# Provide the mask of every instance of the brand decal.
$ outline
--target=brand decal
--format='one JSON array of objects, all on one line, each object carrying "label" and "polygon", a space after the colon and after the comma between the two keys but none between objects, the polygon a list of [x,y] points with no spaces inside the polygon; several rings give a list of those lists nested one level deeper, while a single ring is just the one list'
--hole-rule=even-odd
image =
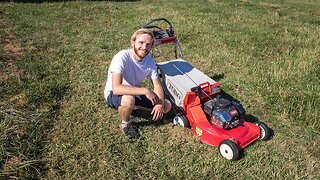
[{"label": "brand decal", "polygon": [[172,83],[168,81],[168,88],[171,93],[176,97],[181,100],[182,98],[182,96],[180,92],[171,84]]},{"label": "brand decal", "polygon": [[197,136],[201,136],[202,134],[202,129],[200,129],[197,125],[196,130],[196,132]]}]

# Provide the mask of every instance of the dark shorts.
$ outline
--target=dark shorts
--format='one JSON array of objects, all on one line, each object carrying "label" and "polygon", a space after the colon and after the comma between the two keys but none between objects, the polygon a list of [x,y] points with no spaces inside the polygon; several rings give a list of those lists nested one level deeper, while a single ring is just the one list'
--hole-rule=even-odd
[{"label": "dark shorts", "polygon": [[[112,90],[108,96],[107,100],[107,104],[109,107],[116,108],[116,109],[120,106],[121,102],[122,96],[116,95],[114,95]],[[145,96],[143,95],[139,95],[141,96],[135,96],[135,105],[138,106],[145,107],[151,109],[152,109],[153,106],[151,101]]]}]

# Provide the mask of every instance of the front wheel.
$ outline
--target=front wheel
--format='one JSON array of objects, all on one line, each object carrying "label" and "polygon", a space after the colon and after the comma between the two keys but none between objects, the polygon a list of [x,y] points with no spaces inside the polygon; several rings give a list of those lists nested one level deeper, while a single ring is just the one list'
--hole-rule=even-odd
[{"label": "front wheel", "polygon": [[173,124],[176,125],[180,125],[184,127],[185,128],[190,128],[190,126],[189,122],[185,116],[183,115],[178,115],[174,117],[173,120]]},{"label": "front wheel", "polygon": [[221,155],[225,158],[229,160],[235,160],[239,158],[239,150],[237,146],[233,141],[229,140],[225,140],[221,142],[219,146],[219,151],[220,155]]},{"label": "front wheel", "polygon": [[255,125],[259,126],[260,130],[260,139],[264,141],[269,140],[271,137],[271,131],[270,129],[265,123],[261,122],[256,122],[253,124],[257,124]]}]

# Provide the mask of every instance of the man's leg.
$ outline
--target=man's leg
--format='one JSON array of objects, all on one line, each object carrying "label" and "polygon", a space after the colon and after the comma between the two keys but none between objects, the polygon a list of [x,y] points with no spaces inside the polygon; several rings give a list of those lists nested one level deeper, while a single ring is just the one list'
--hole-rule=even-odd
[{"label": "man's leg", "polygon": [[131,118],[130,117],[131,114],[135,104],[135,97],[130,95],[123,95],[122,97],[120,106],[118,108],[119,114],[122,122],[121,123],[121,127],[125,135],[129,136],[130,138],[134,138],[136,139],[140,137],[140,135],[138,131],[138,129],[133,123]]},{"label": "man's leg", "polygon": [[139,138],[140,136],[137,127],[133,125],[132,120],[130,117],[132,111],[134,107],[135,102],[135,98],[134,96],[126,95],[122,96],[114,95],[112,90],[108,96],[107,101],[108,106],[112,108],[118,109],[118,110],[120,117],[121,123],[120,125],[123,132],[123,133],[131,138]]},{"label": "man's leg", "polygon": [[122,121],[129,122],[130,118],[130,116],[134,107],[135,103],[135,97],[133,96],[127,95],[123,95],[122,97],[120,106],[118,108],[118,112],[119,110],[120,117]]}]

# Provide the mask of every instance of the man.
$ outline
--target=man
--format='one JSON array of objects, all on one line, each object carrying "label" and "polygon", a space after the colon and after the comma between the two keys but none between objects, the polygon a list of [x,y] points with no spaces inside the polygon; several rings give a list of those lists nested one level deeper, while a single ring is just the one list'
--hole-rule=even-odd
[{"label": "man", "polygon": [[[118,109],[121,121],[121,127],[125,135],[129,136],[131,138],[139,138],[140,136],[138,129],[133,123],[133,119],[131,115],[134,108],[150,109],[153,116],[152,119],[157,120],[161,119],[165,113],[169,112],[171,108],[171,104],[169,100],[164,99],[164,93],[159,78],[155,62],[149,53],[153,46],[154,42],[154,38],[152,32],[147,29],[139,29],[131,36],[131,49],[123,50],[116,54],[113,58],[108,70],[108,75],[104,93],[105,98],[109,107]],[[146,78],[149,78],[152,82],[153,86],[153,90],[140,86],[141,82]]]}]

